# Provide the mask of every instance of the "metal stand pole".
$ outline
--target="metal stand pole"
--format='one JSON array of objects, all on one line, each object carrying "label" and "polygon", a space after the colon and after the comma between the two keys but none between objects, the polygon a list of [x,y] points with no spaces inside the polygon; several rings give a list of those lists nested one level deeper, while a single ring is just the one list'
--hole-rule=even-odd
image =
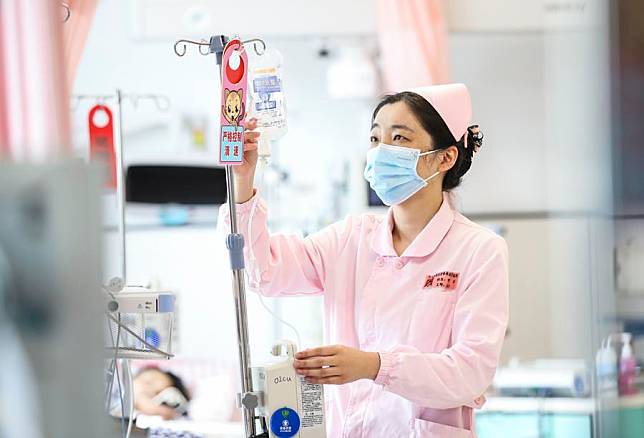
[{"label": "metal stand pole", "polygon": [[258,395],[253,393],[252,384],[252,378],[250,366],[250,355],[247,316],[243,252],[244,244],[243,234],[238,233],[234,185],[234,178],[232,166],[225,166],[228,197],[228,205],[230,213],[230,233],[227,237],[226,243],[229,253],[233,278],[233,289],[235,302],[239,360],[242,391],[239,400],[242,410],[243,421],[247,438],[256,438],[255,409],[258,404]]},{"label": "metal stand pole", "polygon": [[121,245],[122,277],[123,285],[127,285],[126,240],[125,230],[126,212],[125,185],[125,177],[124,154],[123,142],[122,121],[122,94],[120,89],[117,89],[116,92],[118,115],[117,145],[115,145],[116,163],[116,175],[117,181],[116,196],[118,215],[118,231]]},{"label": "metal stand pole", "polygon": [[[267,430],[257,436],[255,410],[259,406],[261,394],[253,392],[251,371],[245,284],[245,277],[244,272],[245,268],[243,251],[244,245],[243,235],[238,232],[238,227],[236,211],[234,176],[232,166],[227,164],[225,168],[228,199],[227,201],[230,214],[230,233],[227,237],[226,244],[228,249],[233,280],[233,290],[235,302],[239,360],[241,383],[241,392],[238,396],[238,405],[241,406],[246,438],[268,438]],[[210,42],[198,42],[187,40],[177,40],[174,48],[176,56],[184,56],[186,43],[199,46],[201,55],[214,54],[221,73],[223,52],[228,39],[225,35],[217,35],[210,38]],[[208,46],[207,53],[201,52],[202,46]],[[260,41],[255,39],[248,42]]]}]

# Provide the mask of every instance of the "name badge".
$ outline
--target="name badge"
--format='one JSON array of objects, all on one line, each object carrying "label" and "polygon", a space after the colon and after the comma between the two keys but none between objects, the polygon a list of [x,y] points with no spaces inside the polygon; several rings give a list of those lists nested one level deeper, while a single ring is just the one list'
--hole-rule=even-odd
[{"label": "name badge", "polygon": [[432,275],[427,275],[423,287],[425,289],[433,287],[443,288],[447,290],[455,290],[458,285],[459,273],[449,272],[445,271]]}]

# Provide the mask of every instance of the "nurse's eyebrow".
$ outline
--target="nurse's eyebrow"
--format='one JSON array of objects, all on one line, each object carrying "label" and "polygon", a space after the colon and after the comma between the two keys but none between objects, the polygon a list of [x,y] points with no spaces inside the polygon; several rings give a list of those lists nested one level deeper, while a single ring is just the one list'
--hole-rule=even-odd
[{"label": "nurse's eyebrow", "polygon": [[397,129],[400,130],[405,130],[411,132],[415,132],[413,129],[405,125],[392,125],[391,128],[393,130]]},{"label": "nurse's eyebrow", "polygon": [[[396,125],[392,125],[391,128],[393,130],[397,129],[400,130],[404,130],[414,133],[412,132],[416,132],[413,129],[405,125],[402,125],[398,124]],[[378,128],[380,127],[380,125],[376,123],[373,123],[371,129]]]}]

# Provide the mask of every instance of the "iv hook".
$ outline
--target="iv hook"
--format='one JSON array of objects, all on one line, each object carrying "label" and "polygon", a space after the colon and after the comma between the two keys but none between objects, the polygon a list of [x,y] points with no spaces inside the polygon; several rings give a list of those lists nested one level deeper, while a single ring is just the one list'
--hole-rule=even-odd
[{"label": "iv hook", "polygon": [[[266,48],[266,44],[262,39],[258,38],[254,38],[244,41],[242,41],[242,45],[246,45],[248,43],[253,43],[253,48],[256,54],[260,56],[262,56],[265,52]],[[261,46],[261,50],[258,50],[258,42]]]},{"label": "iv hook", "polygon": [[65,9],[65,18],[63,19],[63,23],[64,23],[68,22],[71,16],[71,10],[70,6],[66,3],[65,2],[61,2],[61,6]]},{"label": "iv hook", "polygon": [[[214,36],[209,42],[202,40],[199,42],[186,39],[177,40],[174,45],[174,51],[177,56],[182,57],[187,53],[187,44],[198,45],[200,54],[204,56],[217,51],[217,44]],[[266,44],[261,38],[255,38],[247,40],[241,42],[242,46],[252,43],[253,49],[257,55],[262,56],[266,50]]]},{"label": "iv hook", "polygon": [[[209,54],[209,49],[206,49],[206,52],[204,52],[202,47],[205,46],[208,48],[211,45],[207,42],[203,40],[200,42],[184,39],[176,41],[174,47],[174,51],[177,56],[181,57],[185,55],[187,50],[187,44],[191,44],[199,46],[199,52],[204,56]],[[180,44],[182,44],[181,49],[178,48]]]}]

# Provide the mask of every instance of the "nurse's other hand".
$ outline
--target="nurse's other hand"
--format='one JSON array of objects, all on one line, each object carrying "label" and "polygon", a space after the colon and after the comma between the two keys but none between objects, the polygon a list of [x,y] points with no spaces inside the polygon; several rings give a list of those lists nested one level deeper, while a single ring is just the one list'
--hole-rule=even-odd
[{"label": "nurse's other hand", "polygon": [[253,190],[254,174],[258,159],[258,153],[257,153],[259,133],[254,131],[257,126],[257,119],[252,118],[245,124],[244,139],[244,147],[243,164],[232,166],[235,179],[235,197],[237,203],[243,203],[249,200],[253,195]]},{"label": "nurse's other hand", "polygon": [[307,382],[319,384],[345,384],[361,379],[375,379],[380,369],[380,358],[378,353],[372,352],[366,352],[345,346],[336,345],[334,346],[327,346],[305,350],[297,353],[295,357],[294,366],[297,373],[306,377]]}]

